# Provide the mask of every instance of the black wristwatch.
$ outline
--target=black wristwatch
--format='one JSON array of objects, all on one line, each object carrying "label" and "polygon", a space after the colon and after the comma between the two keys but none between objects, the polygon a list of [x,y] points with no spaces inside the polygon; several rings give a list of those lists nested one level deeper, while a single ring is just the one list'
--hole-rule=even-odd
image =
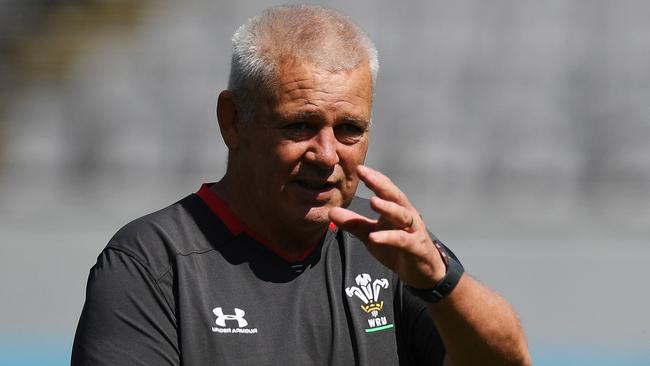
[{"label": "black wristwatch", "polygon": [[412,294],[429,303],[436,303],[448,296],[457,285],[464,271],[463,266],[455,259],[448,255],[442,244],[438,240],[434,240],[434,243],[447,267],[446,274],[433,288],[423,289],[414,288],[410,286],[406,285],[405,286]]}]

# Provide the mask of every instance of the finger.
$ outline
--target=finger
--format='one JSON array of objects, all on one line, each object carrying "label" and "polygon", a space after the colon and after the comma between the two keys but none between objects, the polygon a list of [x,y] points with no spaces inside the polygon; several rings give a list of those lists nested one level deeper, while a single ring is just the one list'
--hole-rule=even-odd
[{"label": "finger", "polygon": [[381,231],[376,231],[369,234],[368,239],[368,243],[375,245],[388,246],[398,248],[406,248],[409,244],[409,233],[402,230],[385,230]]},{"label": "finger", "polygon": [[375,196],[370,199],[371,208],[382,216],[382,218],[386,220],[395,228],[409,231],[410,232],[414,231],[416,224],[415,215],[413,211],[393,202],[385,200]]},{"label": "finger", "polygon": [[351,233],[363,241],[367,241],[368,236],[375,228],[377,222],[350,210],[338,207],[335,207],[329,210],[329,219],[339,227]]},{"label": "finger", "polygon": [[365,184],[370,189],[379,197],[386,200],[394,202],[407,207],[411,207],[410,203],[403,192],[385,175],[375,170],[360,164],[357,168],[358,174]]}]

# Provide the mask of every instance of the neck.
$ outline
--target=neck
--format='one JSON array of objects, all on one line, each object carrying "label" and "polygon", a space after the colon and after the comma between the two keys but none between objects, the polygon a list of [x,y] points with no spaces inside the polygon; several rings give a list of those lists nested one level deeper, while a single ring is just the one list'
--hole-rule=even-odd
[{"label": "neck", "polygon": [[313,248],[314,244],[320,241],[328,229],[328,223],[317,223],[305,221],[293,222],[291,219],[280,217],[274,212],[273,207],[266,207],[255,194],[252,194],[246,183],[236,179],[227,172],[225,176],[210,188],[222,199],[227,203],[229,207],[245,224],[247,228],[281,248],[290,259],[301,258],[307,250]]}]

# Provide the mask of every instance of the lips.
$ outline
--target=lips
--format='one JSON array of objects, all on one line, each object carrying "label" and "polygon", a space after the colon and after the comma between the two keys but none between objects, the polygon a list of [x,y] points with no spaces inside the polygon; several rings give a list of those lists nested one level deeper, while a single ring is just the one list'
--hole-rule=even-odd
[{"label": "lips", "polygon": [[303,188],[310,190],[317,191],[327,191],[331,189],[335,188],[339,185],[334,182],[320,180],[306,179],[298,179],[294,182]]}]

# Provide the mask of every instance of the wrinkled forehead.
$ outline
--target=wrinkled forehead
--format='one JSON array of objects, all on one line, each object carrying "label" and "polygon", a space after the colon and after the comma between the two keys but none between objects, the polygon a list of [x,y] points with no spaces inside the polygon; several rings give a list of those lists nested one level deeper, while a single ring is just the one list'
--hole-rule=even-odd
[{"label": "wrinkled forehead", "polygon": [[273,89],[267,94],[262,107],[268,113],[274,114],[281,113],[298,113],[312,111],[335,112],[339,115],[354,115],[356,119],[369,121],[371,116],[372,100],[372,76],[367,63],[350,70],[330,71],[312,63],[301,63],[291,59],[280,66],[274,82],[269,86]]},{"label": "wrinkled forehead", "polygon": [[267,101],[278,101],[288,93],[298,93],[319,88],[328,93],[353,93],[372,102],[373,92],[373,81],[371,71],[367,61],[363,62],[351,69],[331,69],[310,61],[305,61],[295,58],[287,58],[277,65],[276,71],[269,85],[269,90],[265,91]]}]

